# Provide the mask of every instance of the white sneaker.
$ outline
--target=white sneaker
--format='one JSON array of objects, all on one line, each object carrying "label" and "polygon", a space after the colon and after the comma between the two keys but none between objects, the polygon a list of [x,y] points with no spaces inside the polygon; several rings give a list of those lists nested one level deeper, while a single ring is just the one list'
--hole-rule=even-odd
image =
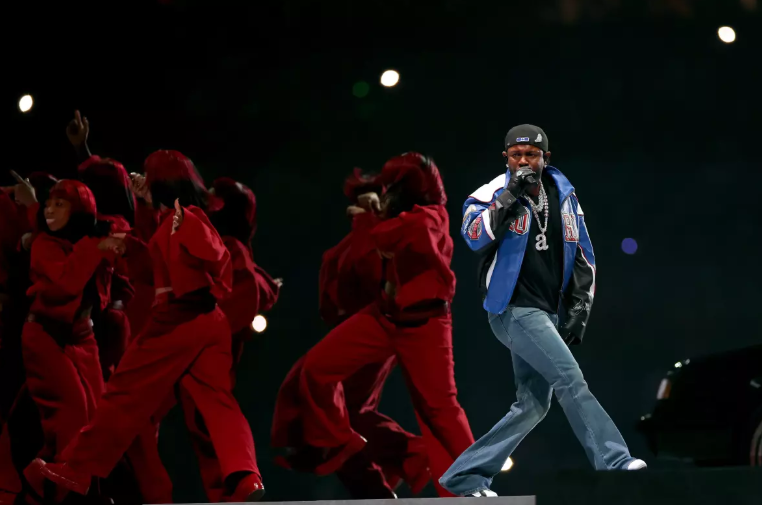
[{"label": "white sneaker", "polygon": [[626,470],[639,470],[647,468],[647,465],[643,460],[637,459],[629,463],[627,467],[626,466]]},{"label": "white sneaker", "polygon": [[498,496],[495,492],[488,489],[487,490],[479,491],[470,495],[473,497],[496,497]]}]

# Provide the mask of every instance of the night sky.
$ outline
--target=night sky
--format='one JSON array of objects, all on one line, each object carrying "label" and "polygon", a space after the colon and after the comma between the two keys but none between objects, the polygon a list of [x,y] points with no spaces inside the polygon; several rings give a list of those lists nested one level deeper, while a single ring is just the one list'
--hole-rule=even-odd
[{"label": "night sky", "polygon": [[[475,256],[458,236],[462,202],[474,190],[505,170],[501,155],[504,133],[514,124],[536,123],[548,133],[553,164],[569,177],[584,209],[598,264],[597,294],[584,344],[574,350],[591,389],[618,425],[633,452],[655,469],[667,465],[652,458],[634,424],[652,408],[659,381],[675,360],[759,343],[762,333],[759,322],[761,169],[757,153],[762,113],[759,49],[762,38],[759,13],[746,13],[728,2],[701,2],[693,17],[648,16],[636,8],[564,25],[548,13],[553,1],[516,9],[465,2],[278,2],[122,1],[48,7],[29,3],[7,8],[1,106],[7,167],[23,174],[44,169],[59,177],[74,176],[77,164],[64,130],[76,108],[91,120],[90,150],[122,161],[133,172],[153,149],[178,149],[193,159],[207,182],[224,173],[248,185],[257,193],[259,226],[253,243],[256,262],[285,283],[278,303],[269,315],[269,329],[246,349],[235,394],[251,424],[269,500],[346,498],[338,479],[291,473],[271,465],[269,431],[277,389],[291,365],[328,331],[317,311],[320,257],[349,231],[341,182],[355,166],[377,172],[387,158],[409,150],[432,155],[443,174],[456,249],[452,266],[459,280],[453,309],[456,374],[460,401],[478,438],[506,413],[515,397],[509,352],[492,336],[478,293]],[[531,491],[526,483],[544,472],[590,466],[555,400],[550,413],[514,454],[515,469],[495,481],[496,492]],[[162,426],[160,445],[180,501],[205,501],[180,412],[174,411]],[[381,410],[416,432],[415,419],[401,376],[396,371],[386,389]],[[401,73],[398,87],[381,88],[378,76],[390,67]],[[739,33],[736,43],[724,45],[715,32],[726,23]],[[28,92],[36,102],[30,114],[19,113],[17,100]],[[353,86],[362,80],[370,86],[366,97],[353,96]],[[626,237],[638,242],[635,255],[621,251]],[[13,182],[3,171],[0,182]]]}]

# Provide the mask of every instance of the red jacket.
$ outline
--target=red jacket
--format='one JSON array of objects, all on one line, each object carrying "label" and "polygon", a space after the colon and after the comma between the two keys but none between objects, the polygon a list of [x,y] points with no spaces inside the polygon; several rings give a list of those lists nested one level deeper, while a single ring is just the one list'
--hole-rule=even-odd
[{"label": "red jacket", "polygon": [[372,213],[360,213],[353,218],[352,231],[337,245],[324,253],[320,273],[320,312],[322,317],[328,324],[335,325],[371,303],[377,298],[381,288],[382,273],[382,262],[370,233],[374,226],[379,223],[379,219]]},{"label": "red jacket", "polygon": [[[125,272],[128,280],[134,291],[134,295],[130,302],[125,304],[125,313],[130,323],[132,337],[136,336],[145,326],[151,315],[151,309],[154,303],[155,293],[153,282],[153,266],[150,251],[148,245],[138,237],[136,230],[131,230],[124,238],[127,249],[120,272]],[[113,294],[112,298],[119,301],[118,294]]]},{"label": "red jacket", "polygon": [[222,240],[202,210],[194,206],[184,207],[183,221],[176,233],[172,234],[174,209],[162,212],[161,221],[148,246],[153,266],[153,283],[157,293],[154,305],[168,301],[171,291],[172,297],[177,298],[193,291],[207,287],[218,300],[225,298],[231,291],[233,278],[230,255]]},{"label": "red jacket", "polygon": [[89,280],[95,275],[101,309],[106,307],[109,301],[109,296],[114,257],[113,253],[99,250],[98,245],[103,238],[86,237],[73,244],[65,240],[54,237],[45,233],[40,233],[35,239],[31,246],[30,277],[33,285],[27,290],[27,296],[34,297],[30,309],[30,313],[47,317],[69,323],[73,322],[82,302],[83,291]]},{"label": "red jacket", "polygon": [[385,275],[387,280],[395,284],[396,292],[394,301],[398,308],[403,309],[421,301],[436,299],[451,302],[455,292],[455,277],[450,267],[453,251],[453,241],[449,234],[449,218],[445,207],[441,205],[416,206],[409,212],[404,212],[397,217],[383,221],[371,230],[371,237],[377,249],[394,255],[387,262]]},{"label": "red jacket", "polygon": [[279,292],[279,288],[268,274],[254,263],[249,249],[238,240],[230,236],[225,236],[222,241],[230,253],[233,275],[231,295],[218,303],[228,319],[233,335],[248,327],[258,313],[269,310],[277,300]]}]

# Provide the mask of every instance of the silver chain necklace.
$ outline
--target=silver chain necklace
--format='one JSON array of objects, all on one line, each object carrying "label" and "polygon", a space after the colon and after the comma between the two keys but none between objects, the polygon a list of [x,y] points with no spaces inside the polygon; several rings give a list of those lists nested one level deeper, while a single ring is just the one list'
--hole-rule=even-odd
[{"label": "silver chain necklace", "polygon": [[[541,181],[540,186],[540,191],[537,204],[535,204],[530,195],[526,195],[526,198],[530,204],[534,215],[537,221],[540,232],[536,237],[537,243],[535,247],[539,251],[549,250],[545,233],[546,232],[549,220],[549,211],[548,198],[543,185]],[[544,226],[541,220],[538,209],[543,208],[545,221]]]}]

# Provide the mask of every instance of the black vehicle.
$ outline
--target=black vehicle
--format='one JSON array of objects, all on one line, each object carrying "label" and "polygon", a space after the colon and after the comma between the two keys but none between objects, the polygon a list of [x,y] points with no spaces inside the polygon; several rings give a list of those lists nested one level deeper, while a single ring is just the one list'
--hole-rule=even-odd
[{"label": "black vehicle", "polygon": [[733,351],[678,362],[661,382],[657,394],[657,402],[652,414],[641,417],[638,428],[648,439],[649,447],[657,457],[692,461],[701,466],[717,466],[740,465],[762,466],[762,344]]}]

